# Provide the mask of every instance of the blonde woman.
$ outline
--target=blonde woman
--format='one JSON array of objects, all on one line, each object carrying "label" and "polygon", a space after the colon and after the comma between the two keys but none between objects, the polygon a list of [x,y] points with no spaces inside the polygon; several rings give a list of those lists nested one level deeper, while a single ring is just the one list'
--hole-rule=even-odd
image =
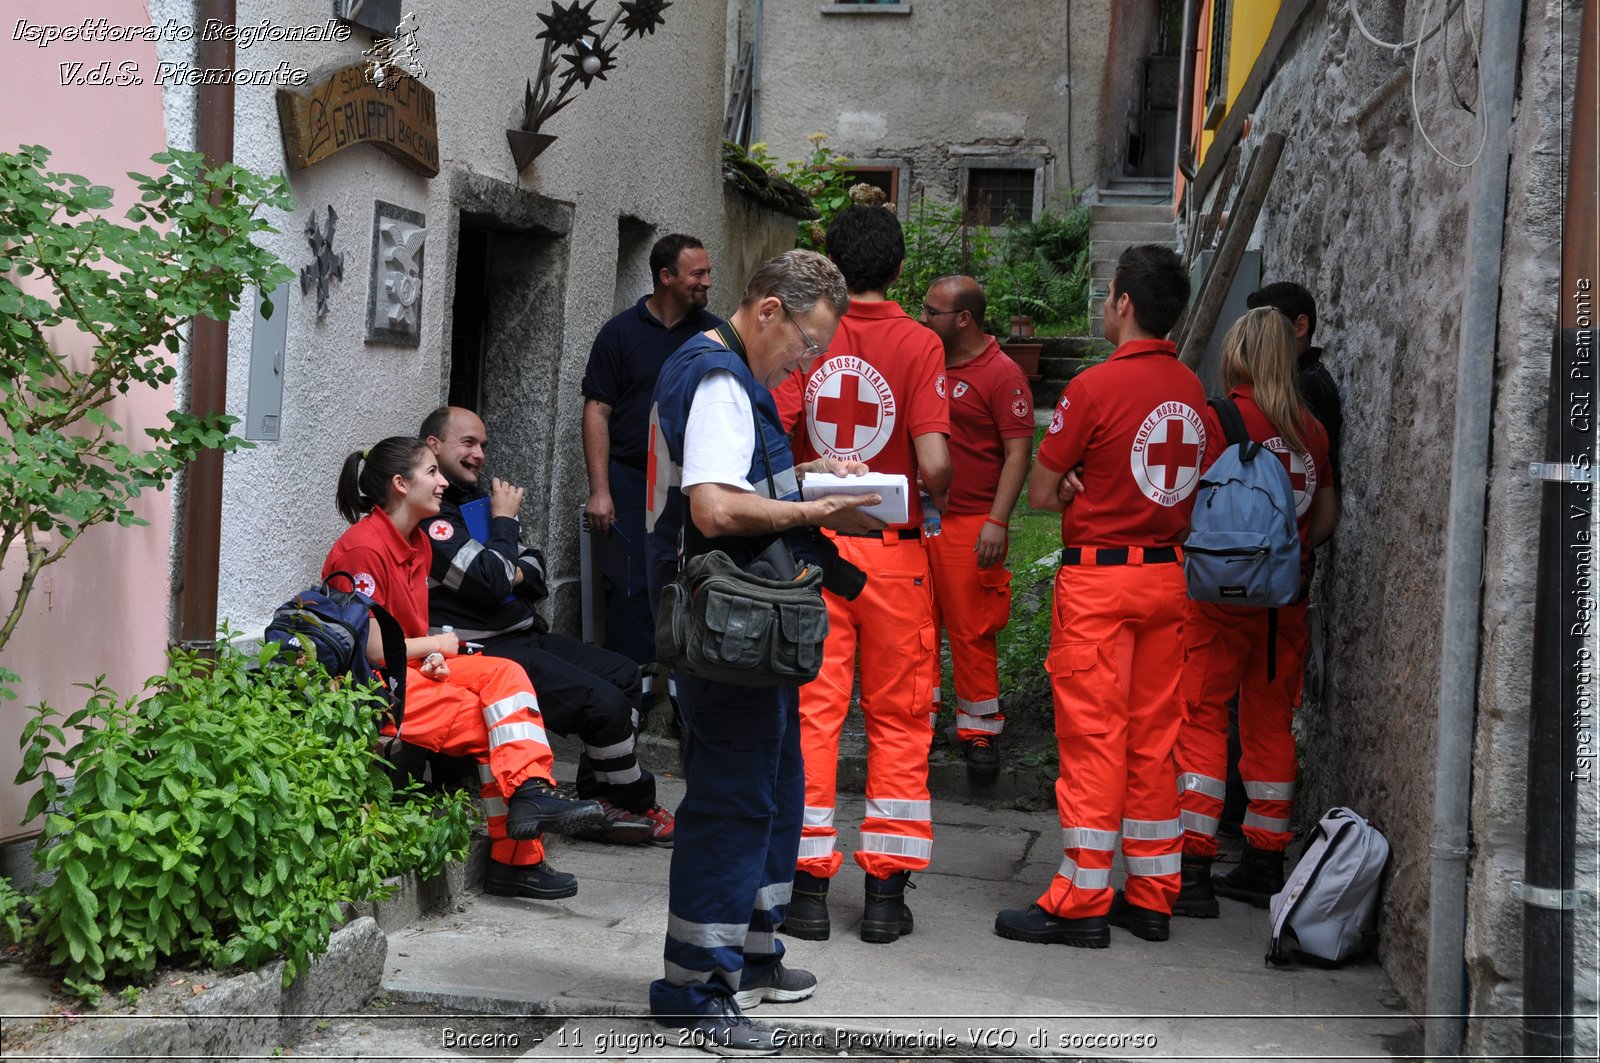
[{"label": "blonde woman", "polygon": [[[1290,724],[1300,697],[1302,669],[1307,648],[1306,597],[1311,550],[1334,532],[1339,507],[1332,481],[1327,433],[1303,402],[1297,387],[1294,336],[1290,321],[1276,309],[1265,307],[1247,312],[1226,334],[1221,371],[1223,385],[1239,412],[1250,439],[1276,454],[1287,468],[1294,491],[1301,544],[1302,593],[1295,604],[1274,609],[1191,602],[1185,626],[1182,689],[1187,714],[1175,749],[1184,833],[1181,891],[1173,914],[1207,918],[1219,915],[1218,893],[1263,908],[1282,885],[1298,759]],[[1214,884],[1209,870],[1217,852],[1216,832],[1226,790],[1228,701],[1237,694],[1239,700],[1240,770],[1250,802],[1243,826],[1247,848],[1242,864]],[[1229,445],[1215,409],[1206,412],[1207,468]]]}]

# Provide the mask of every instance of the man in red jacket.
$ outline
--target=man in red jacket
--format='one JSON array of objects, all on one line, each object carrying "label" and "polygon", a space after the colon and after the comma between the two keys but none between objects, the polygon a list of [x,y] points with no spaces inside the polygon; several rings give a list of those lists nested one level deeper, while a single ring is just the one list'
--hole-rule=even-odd
[{"label": "man in red jacket", "polygon": [[[930,574],[915,502],[907,521],[862,536],[836,535],[840,555],[868,575],[864,591],[852,602],[825,590],[830,626],[820,676],[800,690],[801,733],[806,767],[806,807],[794,892],[783,930],[792,936],[821,941],[831,933],[825,895],[841,864],[834,821],[839,738],[851,700],[859,650],[861,702],[868,738],[867,806],[855,859],[867,874],[862,939],[887,944],[912,930],[912,916],[902,897],[911,872],[926,867],[933,847],[927,763],[932,734],[929,718],[936,641]],[[903,474],[913,486],[919,480],[941,508],[950,482],[947,405],[942,390],[943,350],[938,337],[885,297],[905,258],[900,222],[887,207],[853,205],[840,212],[827,232],[826,250],[845,278],[850,300],[827,358],[803,377],[796,373],[775,394],[778,410],[801,408],[794,449],[799,462],[825,457],[864,462],[876,473]]]},{"label": "man in red jacket", "polygon": [[[1172,748],[1184,716],[1179,684],[1187,593],[1180,554],[1205,449],[1203,386],[1165,338],[1188,300],[1189,282],[1182,261],[1169,247],[1143,244],[1120,257],[1104,309],[1106,337],[1118,347],[1106,362],[1078,373],[1062,394],[1028,482],[1029,505],[1062,512],[1062,566],[1056,579],[1051,647],[1045,664],[1052,679],[1060,762],[1056,791],[1064,859],[1047,890],[1031,908],[1001,911],[995,920],[996,933],[1015,940],[1107,948],[1113,922],[1148,940],[1166,940],[1180,877],[1182,837]],[[1128,874],[1125,896],[1114,898],[1108,879],[1119,838]]]},{"label": "man in red jacket", "polygon": [[951,276],[935,281],[925,296],[921,320],[938,335],[944,348],[946,373],[945,390],[950,405],[952,481],[940,535],[927,539],[936,600],[935,626],[942,625],[949,637],[957,705],[956,734],[964,750],[969,775],[976,780],[993,779],[1000,767],[995,744],[1006,722],[1000,707],[996,636],[1009,622],[1011,574],[1005,566],[1010,516],[1027,476],[1034,429],[1032,395],[1024,372],[983,329],[987,301],[981,288],[970,276]]}]

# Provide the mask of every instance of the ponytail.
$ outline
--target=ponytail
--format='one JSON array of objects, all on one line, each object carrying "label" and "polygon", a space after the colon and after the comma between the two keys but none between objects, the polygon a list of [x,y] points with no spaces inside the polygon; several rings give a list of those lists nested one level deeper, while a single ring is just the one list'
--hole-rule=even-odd
[{"label": "ponytail", "polygon": [[421,452],[427,451],[427,445],[415,437],[396,436],[386,438],[368,450],[352,452],[344,461],[339,476],[336,498],[338,510],[348,523],[354,524],[374,508],[383,506],[387,502],[392,480],[395,475],[409,476]]},{"label": "ponytail", "polygon": [[1224,341],[1221,369],[1222,384],[1227,391],[1246,384],[1252,385],[1254,402],[1273,429],[1291,451],[1303,455],[1307,454],[1304,428],[1310,415],[1299,394],[1293,327],[1286,316],[1275,308],[1264,306],[1248,311],[1230,328]]}]

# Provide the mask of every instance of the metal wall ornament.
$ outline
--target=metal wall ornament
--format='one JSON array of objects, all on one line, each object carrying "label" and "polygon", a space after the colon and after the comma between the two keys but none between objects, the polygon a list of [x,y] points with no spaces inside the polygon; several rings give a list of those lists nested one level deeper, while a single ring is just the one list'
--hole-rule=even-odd
[{"label": "metal wall ornament", "polygon": [[329,311],[330,282],[336,279],[342,282],[343,272],[343,253],[335,254],[332,250],[337,215],[330,203],[327,209],[327,221],[325,229],[319,233],[314,210],[309,217],[305,230],[307,241],[313,255],[313,261],[300,270],[300,284],[303,297],[315,286],[317,293],[317,306],[316,315],[319,320],[325,317]]},{"label": "metal wall ornament", "polygon": [[672,0],[623,0],[601,30],[594,32],[600,20],[591,13],[597,0],[573,0],[567,5],[554,1],[549,12],[536,15],[543,28],[535,37],[544,42],[536,75],[527,82],[521,128],[506,131],[517,170],[522,171],[555,140],[554,135],[540,132],[544,123],[574,100],[573,89],[580,85],[586,90],[616,67],[614,56],[618,43],[606,44],[620,20],[623,40],[650,35],[664,22],[663,13]]},{"label": "metal wall ornament", "polygon": [[420,316],[423,279],[423,254],[427,233],[424,214],[382,201],[375,201],[366,341],[420,346]]}]

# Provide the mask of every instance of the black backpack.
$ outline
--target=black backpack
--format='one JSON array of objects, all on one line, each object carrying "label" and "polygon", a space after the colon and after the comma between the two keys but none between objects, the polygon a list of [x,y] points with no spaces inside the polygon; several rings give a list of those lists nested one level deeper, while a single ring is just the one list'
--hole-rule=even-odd
[{"label": "black backpack", "polygon": [[[267,641],[296,646],[314,654],[331,677],[349,676],[356,683],[377,684],[387,699],[398,739],[403,717],[406,669],[405,639],[397,620],[368,596],[354,589],[354,578],[345,571],[332,572],[321,584],[303,591],[277,609],[264,634]],[[398,661],[398,667],[386,667],[384,674],[377,671],[367,659],[366,648],[371,621],[378,623],[385,662]],[[352,585],[349,591],[334,589],[332,581],[341,576]]]}]

